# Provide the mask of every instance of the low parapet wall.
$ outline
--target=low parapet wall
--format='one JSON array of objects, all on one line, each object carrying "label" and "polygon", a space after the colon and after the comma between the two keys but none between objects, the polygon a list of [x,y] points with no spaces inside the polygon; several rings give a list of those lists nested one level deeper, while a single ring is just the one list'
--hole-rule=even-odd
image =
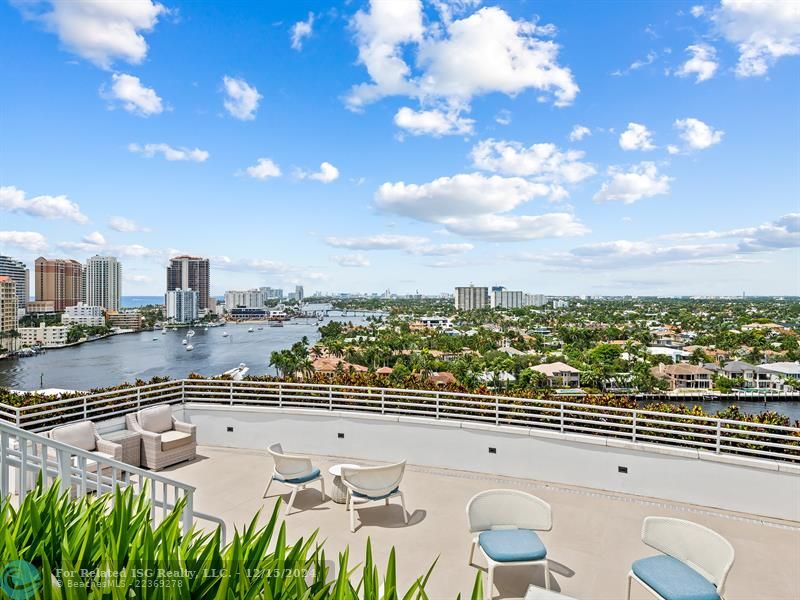
[{"label": "low parapet wall", "polygon": [[552,432],[533,428],[475,423],[410,416],[366,414],[348,411],[219,405],[189,402],[175,407],[184,419],[198,425],[198,444],[264,450],[270,443],[280,442],[293,452],[346,457],[363,460],[390,461],[405,459],[412,464],[479,472],[552,482],[668,500],[780,519],[800,521],[800,465],[781,462],[717,454],[702,450],[633,442],[595,435]]}]

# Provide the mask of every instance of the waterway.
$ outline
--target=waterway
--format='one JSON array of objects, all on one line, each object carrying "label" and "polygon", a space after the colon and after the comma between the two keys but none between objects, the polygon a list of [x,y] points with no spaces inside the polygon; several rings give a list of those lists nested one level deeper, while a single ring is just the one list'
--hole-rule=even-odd
[{"label": "waterway", "polygon": [[[188,329],[169,330],[164,336],[159,330],[117,335],[67,348],[49,350],[37,356],[0,361],[0,387],[24,390],[35,390],[41,388],[56,388],[78,390],[110,386],[139,379],[147,380],[155,376],[182,378],[193,372],[211,376],[217,375],[244,362],[250,369],[249,375],[276,374],[268,365],[271,352],[288,348],[305,336],[311,345],[319,339],[318,322],[314,319],[296,319],[285,323],[283,327],[271,327],[266,324],[230,324],[212,328],[194,327],[195,335],[190,341],[194,349],[187,352],[182,342]],[[363,324],[365,317],[327,317],[324,322],[336,320]],[[255,331],[247,332],[251,326]]]}]

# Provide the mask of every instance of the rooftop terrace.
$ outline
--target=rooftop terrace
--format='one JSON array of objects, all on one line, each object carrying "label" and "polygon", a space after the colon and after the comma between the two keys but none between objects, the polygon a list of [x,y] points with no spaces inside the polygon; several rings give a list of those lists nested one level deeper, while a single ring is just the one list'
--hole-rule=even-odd
[{"label": "rooftop terrace", "polygon": [[[686,519],[708,526],[726,537],[736,549],[736,560],[727,585],[726,600],[788,600],[800,597],[800,527],[799,523],[762,518],[667,501],[524,479],[409,465],[402,486],[410,516],[408,525],[403,524],[401,508],[394,500],[389,508],[375,503],[358,510],[357,530],[351,534],[345,507],[322,497],[314,487],[298,493],[295,505],[299,510],[286,517],[289,537],[306,536],[318,528],[329,553],[341,551],[349,544],[354,560],[360,560],[368,537],[372,540],[377,561],[385,561],[392,546],[397,549],[399,579],[406,585],[425,571],[439,557],[428,590],[431,598],[455,598],[459,592],[468,597],[476,570],[466,563],[471,539],[464,510],[469,499],[479,491],[494,488],[511,488],[527,491],[552,504],[554,528],[540,535],[548,549],[553,589],[584,600],[617,600],[624,598],[627,572],[633,560],[656,553],[639,541],[643,517],[657,515]],[[259,509],[265,522],[280,493],[286,501],[290,490],[273,485],[267,500],[261,497],[273,464],[267,451],[200,446],[197,460],[164,470],[162,474],[196,487],[195,509],[221,517],[230,529],[244,526]],[[507,567],[497,571],[495,598],[521,598],[530,583],[544,586],[542,570],[537,567]],[[338,463],[376,464],[356,457],[313,456],[315,464],[322,469],[329,484],[328,467]],[[632,599],[643,600],[651,596],[634,586]]]}]

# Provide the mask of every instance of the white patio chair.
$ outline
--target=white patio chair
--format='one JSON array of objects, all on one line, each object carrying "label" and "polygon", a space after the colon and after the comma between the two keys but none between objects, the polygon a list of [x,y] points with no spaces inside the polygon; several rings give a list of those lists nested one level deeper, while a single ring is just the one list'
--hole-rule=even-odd
[{"label": "white patio chair", "polygon": [[635,561],[628,575],[627,599],[630,600],[631,582],[636,581],[659,600],[679,600],[685,598],[701,600],[718,600],[723,598],[724,584],[735,558],[734,549],[728,541],[713,530],[689,521],[672,518],[651,516],[644,519],[641,536],[644,543],[664,554]]},{"label": "white patio chair", "polygon": [[285,515],[289,515],[298,490],[304,490],[308,484],[319,481],[323,501],[326,497],[324,481],[319,468],[313,466],[311,459],[304,456],[285,454],[280,443],[276,443],[267,448],[274,461],[274,469],[262,497],[266,498],[273,480],[292,488]]},{"label": "white patio chair", "polygon": [[494,571],[497,566],[519,566],[542,565],[544,570],[546,590],[550,590],[550,575],[546,548],[535,531],[548,531],[552,529],[552,514],[550,505],[539,498],[520,490],[494,489],[477,493],[468,503],[466,509],[470,532],[474,534],[469,556],[469,564],[473,565],[475,546],[479,547],[487,563],[487,571],[486,598],[491,598],[493,591]]},{"label": "white patio chair", "polygon": [[347,490],[346,508],[350,513],[350,531],[355,532],[355,502],[358,501],[362,504],[383,500],[388,507],[390,498],[399,496],[403,512],[404,522],[408,524],[408,515],[405,505],[403,492],[399,489],[404,473],[406,461],[383,466],[369,467],[341,467],[341,479]]}]

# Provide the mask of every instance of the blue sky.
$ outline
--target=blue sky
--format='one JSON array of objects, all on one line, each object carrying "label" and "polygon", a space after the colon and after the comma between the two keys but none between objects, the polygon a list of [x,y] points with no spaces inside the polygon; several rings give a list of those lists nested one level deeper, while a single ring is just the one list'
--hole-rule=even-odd
[{"label": "blue sky", "polygon": [[0,102],[0,252],[32,262],[36,256],[84,258],[97,253],[117,255],[124,264],[124,295],[163,293],[165,261],[177,252],[211,257],[213,293],[244,287],[305,285],[307,291],[381,291],[439,293],[469,282],[549,294],[800,294],[800,96],[800,5],[786,2],[500,2],[463,0],[321,3],[288,2],[16,1],[0,4],[0,68],[4,89]]}]

